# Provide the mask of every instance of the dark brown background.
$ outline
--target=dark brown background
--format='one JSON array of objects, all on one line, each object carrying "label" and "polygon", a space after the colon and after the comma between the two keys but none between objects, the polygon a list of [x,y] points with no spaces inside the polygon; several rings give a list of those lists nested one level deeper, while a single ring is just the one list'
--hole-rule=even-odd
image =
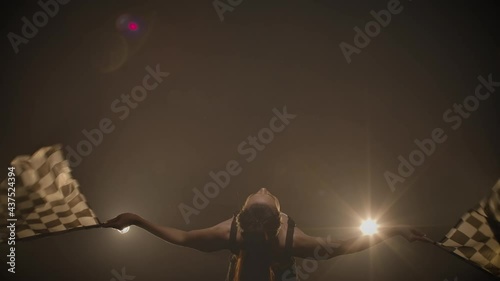
[{"label": "dark brown background", "polygon": [[[500,88],[454,132],[441,118],[444,111],[474,92],[478,76],[491,74],[500,81],[500,53],[496,1],[476,1],[467,5],[450,2],[437,4],[426,1],[402,2],[404,9],[349,65],[338,47],[342,40],[352,44],[355,26],[363,26],[371,18],[369,11],[384,9],[389,1],[368,1],[338,4],[333,1],[244,1],[220,23],[211,1],[73,1],[68,4],[15,55],[6,36],[8,32],[20,33],[22,16],[30,17],[41,8],[33,1],[11,1],[2,7],[2,69],[0,161],[5,168],[15,155],[31,153],[42,146],[61,143],[74,147],[83,139],[82,130],[95,128],[104,116],[112,119],[117,128],[73,171],[90,203],[102,221],[130,210],[158,223],[184,229],[208,227],[230,217],[248,194],[265,185],[281,199],[283,210],[292,216],[303,230],[312,235],[350,236],[362,217],[384,213],[382,221],[415,225],[436,240],[441,238],[467,209],[480,201],[500,175],[499,120]],[[13,280],[112,280],[111,270],[124,268],[138,280],[223,280],[227,264],[228,252],[208,254],[167,244],[134,227],[126,236],[111,230],[89,230],[17,245],[17,275],[7,275],[5,260],[7,247],[0,246],[1,275]],[[419,280],[440,281],[457,276],[460,281],[493,280],[486,274],[436,248],[395,238],[368,251],[323,262],[308,280]],[[202,188],[209,180],[209,171],[222,169],[231,158],[241,162],[244,171],[187,226],[182,219],[177,204],[191,201],[193,187]],[[449,139],[393,193],[383,177],[384,171],[396,169],[399,155],[407,156],[415,147],[413,140],[427,138],[436,126],[445,129]],[[150,31],[117,71],[100,73],[93,60],[103,65],[112,50],[119,53],[120,46],[114,20],[125,11],[143,17]],[[238,144],[268,124],[273,108],[285,106],[298,117],[250,164],[237,152]],[[122,122],[110,109],[111,102],[141,82],[145,66],[158,64],[172,74]]]}]

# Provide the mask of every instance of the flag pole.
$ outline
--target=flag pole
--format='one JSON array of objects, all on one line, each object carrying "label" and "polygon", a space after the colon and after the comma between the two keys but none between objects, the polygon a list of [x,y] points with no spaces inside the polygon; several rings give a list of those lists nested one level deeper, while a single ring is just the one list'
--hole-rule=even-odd
[{"label": "flag pole", "polygon": [[[22,242],[35,240],[53,236],[57,236],[59,235],[77,231],[92,229],[103,228],[104,223],[100,223],[98,224],[89,226],[79,227],[71,229],[55,232],[49,232],[23,238],[16,238],[16,242]],[[6,244],[7,240],[1,242],[0,244]]]}]

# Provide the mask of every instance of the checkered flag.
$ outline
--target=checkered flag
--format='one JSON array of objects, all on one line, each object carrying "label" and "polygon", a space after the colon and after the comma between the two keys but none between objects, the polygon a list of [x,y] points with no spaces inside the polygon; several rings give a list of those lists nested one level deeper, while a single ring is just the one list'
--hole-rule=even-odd
[{"label": "checkered flag", "polygon": [[495,276],[500,278],[500,179],[492,190],[491,195],[481,201],[478,206],[463,215],[457,225],[448,232],[441,242],[437,243],[441,247],[482,269]]},{"label": "checkered flag", "polygon": [[16,227],[16,240],[31,238],[37,238],[66,231],[99,226],[100,222],[94,213],[89,207],[83,194],[80,193],[78,182],[72,178],[68,162],[64,158],[60,144],[42,148],[31,156],[25,155],[16,157],[11,163],[15,170],[15,210],[9,203],[8,194],[13,192],[6,179],[0,185],[0,242],[6,242],[9,230],[6,226],[15,223]]}]

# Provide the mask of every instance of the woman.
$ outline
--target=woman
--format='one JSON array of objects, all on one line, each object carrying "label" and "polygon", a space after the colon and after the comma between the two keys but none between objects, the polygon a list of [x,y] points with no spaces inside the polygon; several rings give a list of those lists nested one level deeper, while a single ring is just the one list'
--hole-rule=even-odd
[{"label": "woman", "polygon": [[128,213],[122,214],[107,222],[102,226],[115,228],[120,230],[131,225],[136,225],[170,243],[195,249],[205,252],[211,252],[221,250],[229,250],[233,253],[226,281],[266,281],[297,280],[294,257],[313,259],[327,259],[364,250],[390,237],[401,235],[410,242],[418,240],[428,242],[428,238],[423,234],[415,230],[397,227],[381,229],[376,237],[362,236],[347,240],[339,241],[328,238],[312,237],[304,233],[297,227],[292,219],[280,211],[280,204],[278,199],[265,188],[261,188],[258,192],[249,196],[242,208],[234,217],[209,228],[199,230],[185,231],[157,225],[142,218],[137,215]]}]

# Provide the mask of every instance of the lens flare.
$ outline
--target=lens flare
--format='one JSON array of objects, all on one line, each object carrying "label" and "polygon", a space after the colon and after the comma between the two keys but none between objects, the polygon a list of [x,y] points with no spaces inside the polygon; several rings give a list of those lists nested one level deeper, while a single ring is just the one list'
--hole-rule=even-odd
[{"label": "lens flare", "polygon": [[133,22],[129,22],[128,25],[129,30],[134,31],[138,30],[139,27],[137,23],[132,21]]},{"label": "lens flare", "polygon": [[377,233],[378,231],[378,226],[375,220],[369,219],[364,221],[363,221],[360,227],[361,232],[365,235],[372,235]]},{"label": "lens flare", "polygon": [[122,14],[115,20],[115,25],[118,31],[124,36],[129,39],[134,39],[132,38],[139,39],[144,34],[147,28],[146,23],[141,17],[135,15],[127,14]]}]

